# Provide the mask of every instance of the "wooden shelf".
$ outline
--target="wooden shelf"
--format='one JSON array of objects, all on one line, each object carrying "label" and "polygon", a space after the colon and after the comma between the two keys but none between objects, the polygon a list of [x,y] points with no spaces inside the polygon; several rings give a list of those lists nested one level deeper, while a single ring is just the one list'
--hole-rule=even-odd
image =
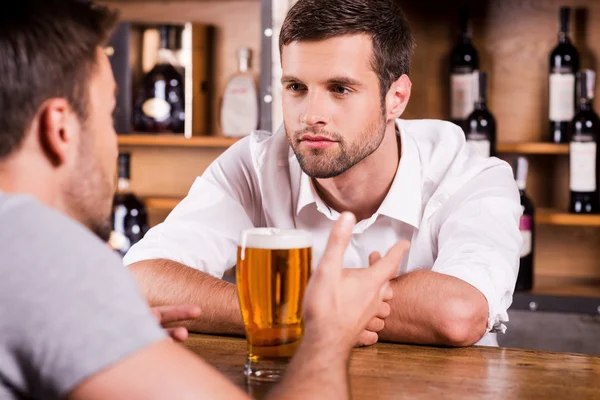
[{"label": "wooden shelf", "polygon": [[553,225],[576,226],[600,226],[600,215],[583,215],[571,214],[567,212],[550,209],[544,209],[542,208],[537,210],[536,217],[536,223],[540,224]]},{"label": "wooden shelf", "polygon": [[129,135],[119,135],[118,141],[120,146],[169,147],[185,147],[208,148],[226,148],[232,145],[240,139],[215,136],[200,136],[189,138],[189,139],[179,135],[169,134],[159,134],[155,135],[143,134],[133,134]]},{"label": "wooden shelf", "polygon": [[143,199],[146,206],[149,209],[171,210],[175,208],[179,203],[183,199],[179,198],[157,197],[147,197]]},{"label": "wooden shelf", "polygon": [[533,154],[563,155],[569,154],[569,144],[560,144],[540,142],[507,142],[505,143],[498,143],[497,150],[500,153],[510,153]]}]

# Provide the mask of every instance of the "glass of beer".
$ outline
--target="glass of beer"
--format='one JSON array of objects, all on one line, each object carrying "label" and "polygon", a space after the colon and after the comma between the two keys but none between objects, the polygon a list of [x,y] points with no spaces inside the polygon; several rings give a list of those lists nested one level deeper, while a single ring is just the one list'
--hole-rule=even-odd
[{"label": "glass of beer", "polygon": [[266,381],[277,381],[300,343],[303,333],[302,308],[304,295],[311,271],[312,244],[310,233],[300,230],[285,230],[269,228],[257,228],[241,231],[238,249],[236,276],[239,299],[248,343],[248,357],[244,373],[249,380]]}]

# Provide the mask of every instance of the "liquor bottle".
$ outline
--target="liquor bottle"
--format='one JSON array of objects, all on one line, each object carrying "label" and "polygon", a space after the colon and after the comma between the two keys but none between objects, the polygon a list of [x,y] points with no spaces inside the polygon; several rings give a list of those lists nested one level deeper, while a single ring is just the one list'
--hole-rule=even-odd
[{"label": "liquor bottle", "polygon": [[566,7],[560,7],[560,27],[558,36],[559,40],[558,44],[553,50],[550,56],[549,97],[549,125],[550,141],[557,143],[568,143],[570,135],[570,122],[573,118],[575,111],[575,75],[579,69],[579,55],[577,50],[571,42],[569,26],[570,16],[570,8]]},{"label": "liquor bottle", "polygon": [[479,57],[477,52],[472,43],[472,34],[467,12],[464,8],[459,11],[459,20],[461,33],[459,42],[454,48],[451,55],[450,87],[451,93],[451,121],[463,128],[469,115],[473,110],[474,103],[473,94],[473,81],[472,76],[474,72],[479,69]]},{"label": "liquor bottle", "polygon": [[496,122],[494,117],[488,109],[486,104],[487,92],[487,74],[484,72],[474,72],[474,111],[468,117],[464,128],[467,142],[472,143],[477,149],[480,155],[487,157],[496,156]]},{"label": "liquor bottle", "polygon": [[224,93],[221,109],[221,126],[224,136],[237,137],[245,136],[249,134],[258,127],[258,119],[259,115],[258,106],[258,94],[255,82],[250,69],[251,48],[241,48],[238,53],[239,67],[238,71],[234,76],[230,78]]},{"label": "liquor bottle", "polygon": [[532,200],[525,194],[528,169],[528,160],[524,157],[518,157],[516,161],[515,172],[515,178],[520,194],[520,199],[523,213],[520,219],[520,224],[519,228],[523,239],[523,243],[520,255],[520,266],[516,286],[516,290],[530,290],[533,286],[534,275],[533,271],[534,259],[535,228],[534,221],[535,209]]},{"label": "liquor bottle", "polygon": [[112,213],[112,226],[113,230],[111,234],[110,243],[111,247],[123,256],[124,256],[131,246],[136,243],[144,236],[148,229],[146,208],[143,203],[130,189],[130,153],[120,153],[118,160],[118,185],[117,192],[114,197]]},{"label": "liquor bottle", "polygon": [[181,48],[181,27],[168,25],[162,25],[158,27],[160,40],[159,44],[158,57],[156,64],[143,79],[140,85],[134,107],[133,123],[135,131],[150,133],[184,133],[185,113],[184,77],[178,68],[180,68],[175,52]]},{"label": "liquor bottle", "polygon": [[584,70],[577,74],[578,111],[571,124],[572,134],[570,145],[570,212],[575,213],[596,213],[600,212],[599,179],[598,169],[599,163],[597,147],[600,134],[600,121],[593,109],[593,101],[595,86],[595,73],[590,70]]}]

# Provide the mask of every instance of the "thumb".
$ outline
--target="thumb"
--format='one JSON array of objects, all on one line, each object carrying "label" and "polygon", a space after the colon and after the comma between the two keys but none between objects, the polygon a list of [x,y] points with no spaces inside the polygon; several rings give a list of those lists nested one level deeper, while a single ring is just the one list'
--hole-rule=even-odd
[{"label": "thumb", "polygon": [[317,271],[323,274],[339,273],[342,270],[343,258],[351,238],[353,228],[356,222],[356,220],[353,214],[348,212],[343,212],[335,223],[329,236],[328,242]]}]

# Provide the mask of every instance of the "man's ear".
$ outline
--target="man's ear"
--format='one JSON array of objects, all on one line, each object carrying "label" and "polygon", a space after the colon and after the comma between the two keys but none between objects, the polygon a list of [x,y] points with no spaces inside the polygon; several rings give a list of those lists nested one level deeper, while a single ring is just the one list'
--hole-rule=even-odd
[{"label": "man's ear", "polygon": [[388,121],[397,119],[403,114],[410,98],[412,83],[407,75],[402,75],[399,79],[392,84],[386,96],[386,118]]},{"label": "man's ear", "polygon": [[52,164],[58,167],[66,163],[68,156],[74,145],[74,131],[76,127],[77,118],[67,100],[62,98],[54,98],[46,101],[40,108],[36,117],[38,122],[31,125],[37,129],[37,135],[40,141],[40,144]]}]

